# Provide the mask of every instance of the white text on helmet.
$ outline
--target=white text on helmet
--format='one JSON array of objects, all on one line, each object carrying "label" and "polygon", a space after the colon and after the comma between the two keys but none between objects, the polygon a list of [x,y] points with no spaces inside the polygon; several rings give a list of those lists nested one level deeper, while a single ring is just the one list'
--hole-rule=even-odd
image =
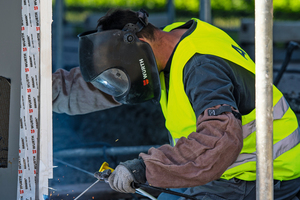
[{"label": "white text on helmet", "polygon": [[145,68],[144,61],[145,60],[141,59],[139,60],[142,73],[143,77],[143,79],[147,79],[147,73]]}]

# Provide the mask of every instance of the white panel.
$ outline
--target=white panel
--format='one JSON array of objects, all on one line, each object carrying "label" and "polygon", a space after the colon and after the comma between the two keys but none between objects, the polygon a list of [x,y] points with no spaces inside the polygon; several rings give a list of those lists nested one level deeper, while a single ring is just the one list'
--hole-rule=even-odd
[{"label": "white panel", "polygon": [[40,103],[40,158],[39,167],[40,165],[39,174],[39,199],[43,199],[44,195],[48,195],[48,178],[53,178],[53,160],[52,149],[53,145],[52,136],[52,71],[51,34],[52,12],[52,1],[46,0],[40,0],[40,19],[41,25],[40,29],[41,33],[40,56],[41,56],[40,63],[40,96],[41,94]]},{"label": "white panel", "polygon": [[19,150],[18,191],[19,191],[20,199],[35,199],[36,193],[36,184],[38,184],[37,180],[39,153],[38,141],[39,127],[39,100],[40,96],[39,92],[40,84],[40,79],[39,75],[40,71],[40,30],[39,7],[39,0],[29,0],[27,1],[22,1],[22,11],[21,37],[21,76],[20,123]]},{"label": "white panel", "polygon": [[21,98],[20,119],[19,168],[18,188],[20,199],[48,199],[48,178],[52,178],[52,109],[51,54],[51,31],[52,1],[42,0],[28,0],[22,2],[22,11],[21,44],[22,53],[21,66]]}]

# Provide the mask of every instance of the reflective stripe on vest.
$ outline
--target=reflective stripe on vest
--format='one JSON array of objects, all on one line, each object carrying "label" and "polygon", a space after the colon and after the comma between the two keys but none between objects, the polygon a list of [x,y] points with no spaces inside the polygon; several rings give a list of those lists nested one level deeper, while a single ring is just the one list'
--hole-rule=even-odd
[{"label": "reflective stripe on vest", "polygon": [[[299,142],[300,141],[300,137],[299,128],[297,128],[294,132],[285,138],[281,140],[277,143],[273,145],[273,160],[274,160],[284,153],[296,146]],[[256,151],[250,154],[240,154],[234,164],[233,164],[227,169],[230,169],[239,165],[252,161],[256,161]]]},{"label": "reflective stripe on vest", "polygon": [[[288,110],[290,108],[287,102],[283,96],[281,98],[276,104],[273,108],[273,120],[277,120],[282,118],[283,116]],[[244,139],[250,135],[252,133],[256,131],[256,121],[254,120],[248,123],[243,125],[243,139]]]},{"label": "reflective stripe on vest", "polygon": [[[173,143],[176,144],[177,140],[182,137],[188,137],[189,134],[196,131],[196,117],[188,98],[184,91],[183,78],[183,68],[188,61],[195,53],[215,55],[235,63],[253,73],[255,73],[255,65],[248,55],[224,32],[219,29],[199,20],[193,19],[197,24],[196,29],[179,43],[174,53],[171,64],[169,86],[168,99],[167,96],[163,71],[160,75],[162,90],[161,100],[160,102],[166,121],[166,126],[170,133],[173,139]],[[297,119],[294,113],[291,109],[280,91],[273,85],[273,125],[274,173],[274,179],[279,180],[288,180],[296,178],[300,176],[300,139]],[[248,114],[242,116],[243,134],[243,147],[237,159],[224,173],[221,178],[228,179],[235,177],[244,180],[251,181],[256,179],[256,144],[255,109]],[[179,23],[175,25],[168,26],[163,30],[170,31],[183,23]]]}]

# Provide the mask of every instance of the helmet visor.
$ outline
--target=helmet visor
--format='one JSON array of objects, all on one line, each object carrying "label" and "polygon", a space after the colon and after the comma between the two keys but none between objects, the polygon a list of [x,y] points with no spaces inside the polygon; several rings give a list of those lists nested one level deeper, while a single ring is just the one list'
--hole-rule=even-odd
[{"label": "helmet visor", "polygon": [[128,91],[130,87],[130,83],[128,77],[124,71],[120,69],[116,68],[111,68],[106,70],[99,75],[94,79],[91,82],[95,87],[104,92],[112,96],[117,97],[122,95]]}]

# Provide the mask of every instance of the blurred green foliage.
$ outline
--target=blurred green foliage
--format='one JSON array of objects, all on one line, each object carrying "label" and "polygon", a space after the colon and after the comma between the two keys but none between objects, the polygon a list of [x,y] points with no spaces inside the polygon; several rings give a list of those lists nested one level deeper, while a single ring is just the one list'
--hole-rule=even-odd
[{"label": "blurred green foliage", "polygon": [[[118,7],[125,8],[129,8],[135,10],[142,8],[144,8],[150,12],[159,12],[166,11],[167,7],[167,0],[65,0],[65,3],[67,10],[81,12],[79,11],[101,12],[105,12],[109,9]],[[240,17],[254,17],[254,4],[255,0],[211,0],[212,14],[215,17],[231,17],[235,16]],[[288,19],[295,20],[300,20],[300,0],[273,0],[274,14],[275,19],[280,19],[284,20]],[[199,4],[200,0],[173,0],[176,10],[176,15],[186,15],[193,16],[198,15],[199,9]]]}]

